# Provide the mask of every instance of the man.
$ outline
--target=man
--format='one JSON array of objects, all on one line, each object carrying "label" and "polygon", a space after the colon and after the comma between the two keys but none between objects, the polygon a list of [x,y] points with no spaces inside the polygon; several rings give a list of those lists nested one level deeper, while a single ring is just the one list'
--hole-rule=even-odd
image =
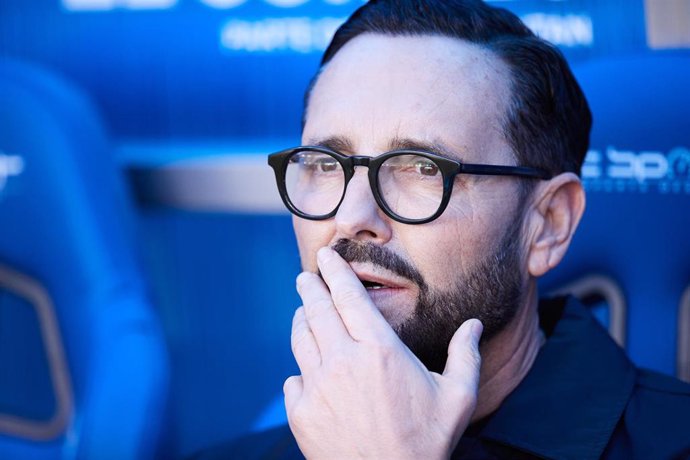
[{"label": "man", "polygon": [[270,156],[284,203],[295,215],[293,221],[304,272],[296,280],[303,304],[294,315],[291,346],[302,375],[290,377],[284,387],[289,428],[245,440],[218,455],[277,458],[544,458],[690,458],[690,389],[678,381],[637,370],[575,299],[538,303],[537,279],[562,261],[583,212],[586,200],[578,174],[588,147],[591,117],[586,100],[559,51],[533,35],[512,13],[474,1],[383,1],[366,3],[338,31],[307,94],[301,147]]}]

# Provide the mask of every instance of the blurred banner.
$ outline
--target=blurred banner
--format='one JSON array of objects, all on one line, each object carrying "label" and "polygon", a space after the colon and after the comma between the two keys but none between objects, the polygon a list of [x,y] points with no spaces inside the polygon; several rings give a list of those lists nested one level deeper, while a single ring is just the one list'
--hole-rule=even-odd
[{"label": "blurred banner", "polygon": [[[320,55],[338,25],[363,2],[359,0],[3,0],[0,4],[0,54],[41,62],[60,71],[86,89],[98,102],[114,135],[121,139],[295,138],[299,131],[303,91],[318,65]],[[605,55],[637,52],[648,48],[647,27],[651,45],[655,48],[687,44],[688,25],[675,9],[687,8],[688,2],[672,1],[525,0],[492,2],[515,11],[536,33],[560,46],[572,63]],[[669,14],[674,18],[677,31],[686,33],[684,39],[659,26]]]}]

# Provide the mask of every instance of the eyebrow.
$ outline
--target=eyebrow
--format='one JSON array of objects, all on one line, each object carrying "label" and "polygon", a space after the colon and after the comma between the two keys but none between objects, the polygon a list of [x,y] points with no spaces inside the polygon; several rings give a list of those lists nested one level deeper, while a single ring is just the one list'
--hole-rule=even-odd
[{"label": "eyebrow", "polygon": [[340,153],[347,154],[354,154],[354,147],[352,143],[348,138],[341,136],[332,136],[324,139],[314,140],[308,140],[307,143],[309,145],[325,147]]},{"label": "eyebrow", "polygon": [[[440,142],[430,142],[409,138],[395,137],[388,143],[386,151],[403,150],[418,150],[432,153],[449,158],[462,161],[461,155],[448,148]],[[307,144],[310,145],[325,147],[344,154],[354,154],[355,150],[352,142],[347,138],[343,136],[333,136],[323,139],[308,140]]]},{"label": "eyebrow", "polygon": [[419,150],[432,153],[452,159],[462,161],[461,156],[458,152],[455,152],[438,141],[432,142],[423,141],[410,138],[404,138],[396,137],[391,140],[388,145],[389,151],[396,150]]}]

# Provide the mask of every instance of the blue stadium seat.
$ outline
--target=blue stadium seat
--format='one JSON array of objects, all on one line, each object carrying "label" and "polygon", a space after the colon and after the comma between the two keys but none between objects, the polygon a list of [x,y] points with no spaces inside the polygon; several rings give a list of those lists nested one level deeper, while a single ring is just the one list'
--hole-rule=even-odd
[{"label": "blue stadium seat", "polygon": [[162,335],[133,254],[133,243],[125,191],[99,116],[86,98],[75,88],[46,71],[3,58],[0,67],[0,276],[0,458],[65,459],[150,458],[155,454],[165,408],[168,377],[168,361]]}]

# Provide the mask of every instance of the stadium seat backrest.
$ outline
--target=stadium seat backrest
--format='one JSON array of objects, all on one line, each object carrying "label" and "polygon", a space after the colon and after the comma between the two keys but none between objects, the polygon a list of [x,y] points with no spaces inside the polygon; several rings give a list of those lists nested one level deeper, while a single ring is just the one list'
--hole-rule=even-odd
[{"label": "stadium seat backrest", "polygon": [[166,397],[168,365],[161,332],[134,257],[126,194],[103,127],[95,108],[79,90],[45,70],[6,59],[0,62],[0,363],[0,458],[148,458],[154,453]]}]

